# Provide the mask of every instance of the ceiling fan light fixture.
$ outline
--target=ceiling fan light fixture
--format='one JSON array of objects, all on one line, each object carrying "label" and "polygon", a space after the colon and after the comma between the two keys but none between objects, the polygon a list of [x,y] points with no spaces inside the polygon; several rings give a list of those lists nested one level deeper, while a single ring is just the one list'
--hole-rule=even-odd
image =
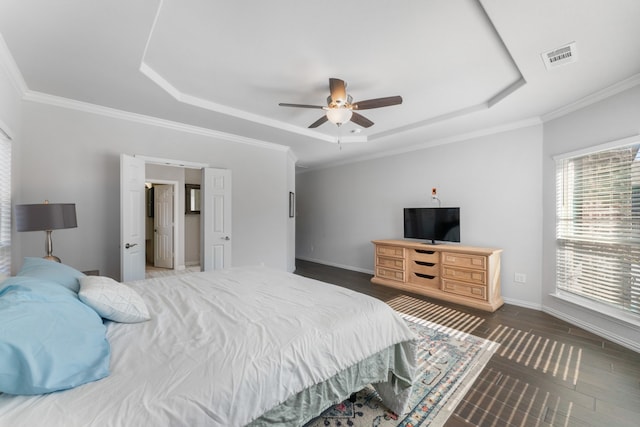
[{"label": "ceiling fan light fixture", "polygon": [[328,109],[326,115],[328,120],[333,123],[339,126],[346,122],[350,121],[353,113],[350,109],[343,107],[339,108],[332,108]]}]

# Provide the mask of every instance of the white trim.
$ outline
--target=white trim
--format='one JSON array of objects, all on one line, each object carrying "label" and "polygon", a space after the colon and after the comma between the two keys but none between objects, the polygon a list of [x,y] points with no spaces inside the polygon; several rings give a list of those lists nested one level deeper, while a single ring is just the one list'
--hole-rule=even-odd
[{"label": "white trim", "polygon": [[25,81],[1,33],[0,36],[0,67],[5,70],[11,83],[19,96],[23,96],[28,89]]},{"label": "white trim", "polygon": [[156,164],[164,166],[178,167],[185,168],[200,169],[210,167],[210,165],[206,163],[202,163],[186,161],[153,157],[141,155],[134,155],[134,157],[141,159],[147,164]]},{"label": "white trim", "polygon": [[5,140],[12,141],[13,139],[13,133],[7,124],[0,119],[0,138],[7,139]]},{"label": "white trim", "polygon": [[591,332],[608,340],[632,350],[636,352],[640,352],[640,343],[630,340],[612,332],[611,330],[607,330],[589,322],[585,322],[580,319],[570,316],[563,312],[543,305],[542,311],[564,321]]},{"label": "white trim", "polygon": [[616,83],[608,87],[593,93],[573,103],[563,106],[556,110],[542,115],[540,119],[544,122],[550,121],[584,108],[632,88],[640,84],[640,72],[622,81]]},{"label": "white trim", "polygon": [[279,151],[286,151],[290,147],[282,145],[263,141],[205,128],[139,114],[70,99],[28,90],[24,95],[23,100],[28,101],[57,106],[63,108],[71,109],[93,114],[154,126],[165,128],[182,132],[211,137],[230,142],[236,142]]},{"label": "white trim", "polygon": [[580,308],[589,310],[594,313],[605,317],[609,320],[626,327],[640,328],[640,315],[635,315],[605,304],[560,290],[556,290],[556,292],[550,294],[550,296],[579,307]]},{"label": "white trim", "polygon": [[496,104],[509,96],[521,87],[527,84],[527,83],[522,74],[517,66],[514,60],[514,65],[520,74],[520,78],[516,81],[507,87],[491,98],[487,102],[487,107],[490,108]]},{"label": "white trim", "polygon": [[508,304],[521,307],[535,310],[540,311],[542,310],[542,305],[539,303],[533,303],[529,301],[527,301],[505,297],[503,295],[503,299],[506,304]]},{"label": "white trim", "polygon": [[288,153],[287,151],[287,156],[292,163],[297,164],[298,160],[298,158],[293,151],[289,148]]},{"label": "white trim", "polygon": [[553,161],[558,161],[586,155],[618,148],[636,143],[640,143],[640,133],[626,138],[616,140],[570,152],[553,156]]}]

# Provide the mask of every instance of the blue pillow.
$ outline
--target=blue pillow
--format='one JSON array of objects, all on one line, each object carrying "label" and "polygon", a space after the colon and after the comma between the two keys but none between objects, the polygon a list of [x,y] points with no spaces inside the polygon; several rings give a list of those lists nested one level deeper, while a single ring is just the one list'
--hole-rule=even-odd
[{"label": "blue pillow", "polygon": [[47,393],[72,388],[85,383],[98,380],[109,375],[110,347],[106,337],[106,329],[99,315],[80,301],[73,291],[55,282],[31,277],[16,276],[8,279],[0,285],[0,392],[17,395],[22,394],[27,395]]},{"label": "blue pillow", "polygon": [[86,275],[79,271],[67,265],[41,258],[26,257],[22,267],[16,276],[26,276],[39,278],[56,282],[72,290],[77,293],[80,287],[78,279]]}]

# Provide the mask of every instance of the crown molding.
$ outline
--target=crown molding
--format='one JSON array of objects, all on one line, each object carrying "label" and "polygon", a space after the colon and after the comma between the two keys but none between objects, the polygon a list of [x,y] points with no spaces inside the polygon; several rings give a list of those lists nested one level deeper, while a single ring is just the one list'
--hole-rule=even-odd
[{"label": "crown molding", "polygon": [[566,105],[560,108],[545,114],[541,116],[542,121],[545,122],[553,120],[594,104],[622,92],[632,88],[640,84],[640,72],[628,78],[603,89],[593,93],[572,103]]},{"label": "crown molding", "polygon": [[22,97],[27,92],[28,88],[24,79],[1,33],[0,35],[0,67],[5,70],[9,80],[19,96]]},{"label": "crown molding", "polygon": [[290,148],[285,146],[262,141],[201,127],[186,124],[145,115],[134,113],[61,97],[28,90],[23,97],[24,101],[28,101],[60,107],[128,121],[193,134],[219,139],[231,142],[235,142],[273,150],[286,152]]}]

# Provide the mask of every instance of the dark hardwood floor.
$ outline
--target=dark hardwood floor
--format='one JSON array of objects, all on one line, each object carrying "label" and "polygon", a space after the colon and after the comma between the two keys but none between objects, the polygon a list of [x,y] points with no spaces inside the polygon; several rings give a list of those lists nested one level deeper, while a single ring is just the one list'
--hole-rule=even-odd
[{"label": "dark hardwood floor", "polygon": [[499,348],[447,422],[445,427],[496,426],[604,426],[610,427],[640,426],[640,354],[632,351],[542,312],[507,304],[492,314],[370,283],[370,275],[296,259],[296,274],[343,286],[378,298],[386,302],[396,310],[455,328],[500,343]]}]

